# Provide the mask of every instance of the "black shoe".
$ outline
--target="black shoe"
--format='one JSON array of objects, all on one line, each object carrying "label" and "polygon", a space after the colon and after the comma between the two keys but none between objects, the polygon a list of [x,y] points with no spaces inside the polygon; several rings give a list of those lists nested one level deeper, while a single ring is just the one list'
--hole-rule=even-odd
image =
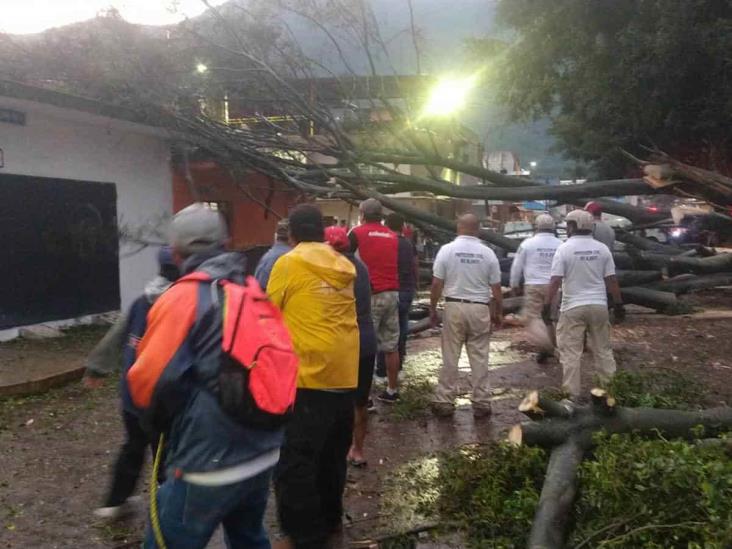
[{"label": "black shoe", "polygon": [[367,412],[369,413],[373,413],[377,412],[375,404],[372,398],[369,398],[367,404]]},{"label": "black shoe", "polygon": [[542,351],[537,354],[536,358],[536,362],[539,364],[546,364],[548,360],[552,357],[551,353],[544,351]]},{"label": "black shoe", "polygon": [[384,390],[377,398],[383,402],[392,404],[397,402],[400,398],[398,392],[391,394]]}]

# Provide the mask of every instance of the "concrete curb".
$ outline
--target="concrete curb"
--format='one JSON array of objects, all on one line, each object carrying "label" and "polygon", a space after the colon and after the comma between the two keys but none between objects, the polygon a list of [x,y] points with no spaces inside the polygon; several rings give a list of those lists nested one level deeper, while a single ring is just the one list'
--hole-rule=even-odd
[{"label": "concrete curb", "polygon": [[0,398],[26,396],[45,392],[54,387],[62,385],[80,379],[84,375],[85,367],[81,366],[72,369],[56,373],[50,376],[38,379],[33,379],[10,385],[0,385]]}]

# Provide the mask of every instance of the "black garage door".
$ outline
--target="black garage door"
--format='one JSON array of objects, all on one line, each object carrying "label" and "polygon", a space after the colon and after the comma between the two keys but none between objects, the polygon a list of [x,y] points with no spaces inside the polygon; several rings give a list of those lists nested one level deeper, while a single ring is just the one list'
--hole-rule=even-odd
[{"label": "black garage door", "polygon": [[117,309],[120,305],[116,206],[115,184],[0,174],[0,328],[5,328],[73,317]]}]

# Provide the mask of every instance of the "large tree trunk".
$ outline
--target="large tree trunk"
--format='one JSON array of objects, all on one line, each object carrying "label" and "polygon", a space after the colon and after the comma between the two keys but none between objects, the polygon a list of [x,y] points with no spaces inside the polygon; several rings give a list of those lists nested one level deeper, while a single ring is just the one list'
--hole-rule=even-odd
[{"label": "large tree trunk", "polygon": [[616,406],[615,399],[602,389],[592,389],[590,406],[578,406],[567,401],[557,402],[533,391],[520,403],[519,410],[533,420],[513,427],[509,434],[509,442],[553,449],[552,451],[539,503],[536,511],[528,545],[530,549],[561,549],[564,545],[566,530],[577,488],[578,469],[585,452],[593,446],[595,433],[602,430],[609,434],[620,433],[633,433],[643,436],[694,439],[716,436],[732,427],[732,408],[726,407],[694,412],[645,408],[625,408]]},{"label": "large tree trunk", "polygon": [[[413,219],[441,228],[454,234],[456,231],[456,226],[455,222],[449,220],[386,196],[373,190],[358,187],[345,181],[341,182],[360,198],[364,199],[369,198],[375,198],[385,207],[403,215],[408,221]],[[479,237],[489,243],[508,251],[516,251],[520,242],[516,240],[512,240],[487,229],[481,229]]]},{"label": "large tree trunk", "polygon": [[[529,421],[516,426],[511,430],[510,439],[515,443],[552,448],[562,444],[572,437],[585,448],[593,447],[593,434],[601,429],[610,434],[619,433],[636,433],[642,436],[663,436],[669,438],[682,438],[691,440],[696,438],[716,436],[732,427],[732,408],[724,407],[701,411],[684,411],[647,408],[626,408],[609,405],[610,410],[601,411],[595,406],[576,408],[571,418],[552,418],[541,421]],[[703,427],[701,435],[696,431],[698,426]]]},{"label": "large tree trunk", "polygon": [[552,450],[540,498],[534,518],[528,544],[529,549],[562,549],[565,543],[566,533],[566,526],[569,521],[577,489],[577,482],[578,470],[584,456],[585,449],[575,438],[571,438]]},{"label": "large tree trunk", "polygon": [[724,286],[732,285],[732,272],[714,274],[697,276],[691,275],[684,275],[671,279],[654,283],[650,287],[656,290],[678,294],[683,294],[700,290]]},{"label": "large tree trunk", "polygon": [[[392,194],[396,193],[421,191],[446,196],[468,199],[517,201],[534,200],[554,200],[566,203],[571,203],[582,199],[607,196],[620,196],[653,194],[657,192],[642,179],[629,179],[598,181],[572,185],[549,185],[517,186],[455,185],[447,181],[437,180],[401,174],[380,174],[363,176],[358,178],[350,177],[353,181],[376,185],[383,182],[378,188],[379,192]],[[655,220],[658,216],[645,216],[645,220]]]},{"label": "large tree trunk", "polygon": [[681,311],[681,306],[677,299],[675,294],[671,292],[666,292],[637,286],[635,287],[625,287],[621,289],[622,296],[625,303],[637,305],[653,309],[660,313],[675,314]]}]

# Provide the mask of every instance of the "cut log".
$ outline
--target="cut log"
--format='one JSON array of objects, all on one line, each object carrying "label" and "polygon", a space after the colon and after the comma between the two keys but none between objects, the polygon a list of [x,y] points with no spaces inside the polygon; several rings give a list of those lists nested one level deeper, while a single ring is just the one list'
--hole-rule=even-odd
[{"label": "cut log", "polygon": [[519,410],[530,418],[535,420],[547,417],[562,418],[570,418],[574,412],[573,406],[568,406],[561,402],[557,402],[542,395],[537,391],[531,391],[523,400],[519,406]]},{"label": "cut log", "polygon": [[706,274],[710,274],[724,272],[732,272],[732,253],[724,253],[708,257],[674,257],[670,258],[667,266],[670,276],[683,273]]},{"label": "cut log", "polygon": [[621,288],[621,293],[625,303],[643,306],[664,314],[678,314],[687,311],[679,302],[674,293],[662,291],[637,286],[635,287],[627,287]]},{"label": "cut log", "polygon": [[[431,320],[428,315],[427,317],[417,321],[413,321],[409,322],[409,328],[408,333],[411,335],[419,333],[427,330],[432,327]],[[440,323],[442,320],[442,314],[438,309],[437,314]]]},{"label": "cut log", "polygon": [[615,229],[616,240],[635,247],[640,250],[649,251],[653,251],[657,253],[662,253],[670,255],[680,254],[683,250],[679,248],[663,244],[651,239],[643,237],[621,229]]},{"label": "cut log", "polygon": [[643,285],[662,280],[662,272],[659,270],[642,270],[638,271],[618,270],[616,273],[616,277],[621,287],[625,287]]},{"label": "cut log", "polygon": [[717,287],[732,285],[732,272],[714,274],[697,276],[691,275],[683,275],[667,280],[658,282],[651,285],[650,288],[666,292],[672,292],[676,294],[682,294]]},{"label": "cut log", "polygon": [[695,428],[699,426],[703,427],[702,437],[716,436],[732,427],[732,408],[724,407],[700,411],[689,411],[665,410],[649,408],[627,408],[615,406],[611,415],[599,414],[591,405],[590,407],[578,407],[571,419],[552,418],[541,421],[526,422],[514,427],[509,438],[512,442],[548,448],[552,448],[561,444],[573,437],[587,449],[593,445],[593,433],[603,430],[610,434],[634,432],[642,436],[662,436],[672,438],[681,438],[692,440],[699,437]]},{"label": "cut log", "polygon": [[573,437],[552,450],[538,505],[536,510],[528,543],[529,549],[561,549],[565,546],[566,526],[571,516],[571,512],[577,490],[577,480],[579,468],[585,452],[583,445]]}]

